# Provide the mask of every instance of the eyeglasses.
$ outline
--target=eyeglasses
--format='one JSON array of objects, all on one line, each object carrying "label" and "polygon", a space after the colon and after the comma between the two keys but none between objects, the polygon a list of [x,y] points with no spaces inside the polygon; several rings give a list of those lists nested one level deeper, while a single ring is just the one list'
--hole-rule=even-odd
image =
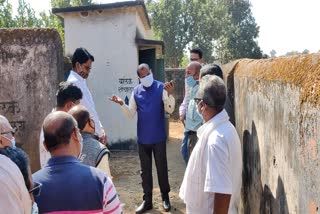
[{"label": "eyeglasses", "polygon": [[198,61],[200,59],[198,58],[190,58],[190,61]]},{"label": "eyeglasses", "polygon": [[30,191],[29,189],[29,193],[31,193],[35,196],[39,196],[41,191],[42,185],[41,183],[35,182],[34,181],[34,186]]},{"label": "eyeglasses", "polygon": [[15,133],[15,130],[10,130],[12,131],[2,132],[1,131],[0,135],[8,134],[11,133],[13,137]]},{"label": "eyeglasses", "polygon": [[194,100],[196,103],[197,104],[201,103],[199,102],[203,100],[200,98],[194,98]]}]

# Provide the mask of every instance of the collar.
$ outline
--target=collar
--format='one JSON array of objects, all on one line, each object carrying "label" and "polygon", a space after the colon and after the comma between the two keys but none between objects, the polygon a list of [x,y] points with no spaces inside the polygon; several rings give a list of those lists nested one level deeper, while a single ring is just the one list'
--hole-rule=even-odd
[{"label": "collar", "polygon": [[86,80],[82,77],[76,72],[72,70],[70,72],[74,77],[75,78],[80,81],[86,82],[84,81]]},{"label": "collar", "polygon": [[211,126],[216,127],[220,124],[226,121],[229,121],[229,117],[227,112],[226,112],[224,108],[220,113],[217,114],[205,123],[197,130],[197,133],[198,139],[206,129],[206,127]]},{"label": "collar", "polygon": [[98,138],[95,134],[87,132],[81,132],[81,134],[84,140],[85,139],[89,138],[93,138],[97,140],[98,140]]},{"label": "collar", "polygon": [[48,161],[47,165],[49,166],[52,165],[56,165],[70,163],[76,163],[80,162],[76,157],[69,155],[67,156],[61,156],[51,157]]}]

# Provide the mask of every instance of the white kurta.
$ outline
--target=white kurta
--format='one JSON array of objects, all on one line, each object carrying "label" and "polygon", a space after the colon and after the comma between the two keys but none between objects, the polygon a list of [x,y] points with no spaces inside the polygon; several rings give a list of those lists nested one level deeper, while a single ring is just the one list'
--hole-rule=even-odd
[{"label": "white kurta", "polygon": [[229,194],[231,197],[228,213],[233,214],[238,213],[238,208],[240,200],[242,165],[242,157],[240,139],[234,127],[229,121],[229,117],[225,110],[224,110],[208,121],[198,129],[197,134],[199,139],[190,157],[188,164],[180,190],[179,196],[183,199],[186,204],[188,214],[196,214],[200,213],[205,214],[212,214],[214,209],[214,193]]},{"label": "white kurta", "polygon": [[74,84],[81,89],[82,93],[83,93],[83,97],[80,101],[80,104],[86,107],[88,110],[95,123],[95,129],[96,133],[99,137],[103,135],[102,126],[97,112],[95,106],[92,96],[92,95],[86,83],[86,80],[81,77],[80,75],[75,72],[71,70],[67,80],[67,82],[70,82]]}]

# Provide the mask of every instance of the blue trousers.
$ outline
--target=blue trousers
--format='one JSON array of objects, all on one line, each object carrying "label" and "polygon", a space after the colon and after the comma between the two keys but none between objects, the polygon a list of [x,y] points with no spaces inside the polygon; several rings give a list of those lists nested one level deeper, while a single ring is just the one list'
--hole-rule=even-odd
[{"label": "blue trousers", "polygon": [[184,132],[184,137],[182,141],[181,150],[182,157],[185,162],[186,166],[188,162],[188,132]]}]

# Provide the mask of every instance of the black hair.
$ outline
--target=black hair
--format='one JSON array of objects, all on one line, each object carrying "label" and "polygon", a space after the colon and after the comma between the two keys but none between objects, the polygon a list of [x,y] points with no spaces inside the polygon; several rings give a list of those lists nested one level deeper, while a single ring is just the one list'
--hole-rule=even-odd
[{"label": "black hair", "polygon": [[222,80],[223,78],[223,73],[221,67],[216,64],[208,64],[210,65],[206,65],[201,69],[200,76],[201,78],[207,75],[215,75],[221,78]]},{"label": "black hair", "polygon": [[47,130],[44,128],[43,127],[44,137],[44,142],[46,146],[49,151],[52,151],[58,147],[59,145],[64,144],[66,145],[70,143],[70,141],[72,133],[77,126],[77,124],[73,117],[70,114],[70,117],[64,119],[60,126],[58,127],[54,130]]},{"label": "black hair", "polygon": [[57,107],[63,107],[68,101],[72,101],[74,102],[78,100],[82,99],[83,95],[81,89],[73,84],[68,82],[63,82],[59,83],[59,88],[56,94],[57,103]]},{"label": "black hair", "polygon": [[193,53],[198,54],[200,59],[202,59],[203,55],[203,53],[201,49],[199,48],[194,48],[190,50],[190,53]]},{"label": "black hair", "polygon": [[6,147],[0,149],[0,154],[4,155],[10,159],[17,165],[21,172],[23,176],[27,189],[30,190],[31,186],[31,182],[29,179],[29,170],[28,172],[29,164],[29,160],[27,155],[23,150],[19,148]]},{"label": "black hair", "polygon": [[82,47],[78,48],[77,48],[74,53],[72,57],[72,65],[74,69],[76,63],[79,62],[81,64],[86,63],[90,58],[93,62],[94,61],[94,57],[84,48],[80,48]]}]

